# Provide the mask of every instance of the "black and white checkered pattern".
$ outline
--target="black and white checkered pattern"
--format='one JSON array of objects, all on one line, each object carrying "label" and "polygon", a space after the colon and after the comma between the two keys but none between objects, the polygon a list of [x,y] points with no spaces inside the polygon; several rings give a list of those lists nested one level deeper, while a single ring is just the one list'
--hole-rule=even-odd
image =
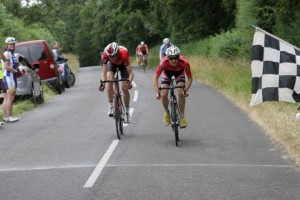
[{"label": "black and white checkered pattern", "polygon": [[300,50],[292,45],[256,27],[256,29],[253,40],[251,69],[252,71],[252,98],[250,104],[252,106],[267,101],[277,101],[296,102],[300,102]]}]

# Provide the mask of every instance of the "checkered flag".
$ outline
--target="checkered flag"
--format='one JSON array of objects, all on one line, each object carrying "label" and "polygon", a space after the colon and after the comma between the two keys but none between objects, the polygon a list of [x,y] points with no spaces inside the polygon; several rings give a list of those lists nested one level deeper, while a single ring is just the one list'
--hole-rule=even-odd
[{"label": "checkered flag", "polygon": [[277,101],[296,102],[300,102],[300,49],[273,35],[257,27],[253,39],[251,71],[252,69],[252,98],[250,104],[252,106],[267,101]]}]

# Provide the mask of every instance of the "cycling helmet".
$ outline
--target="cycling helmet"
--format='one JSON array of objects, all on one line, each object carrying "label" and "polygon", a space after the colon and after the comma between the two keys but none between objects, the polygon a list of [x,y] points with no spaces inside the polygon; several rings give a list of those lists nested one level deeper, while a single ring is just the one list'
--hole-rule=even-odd
[{"label": "cycling helmet", "polygon": [[113,42],[108,45],[107,46],[105,49],[105,51],[108,56],[112,57],[118,54],[119,50],[119,47],[117,43],[115,42]]},{"label": "cycling helmet", "polygon": [[180,49],[179,48],[175,46],[173,46],[169,47],[166,51],[166,55],[169,57],[170,56],[179,56],[180,54]]},{"label": "cycling helmet", "polygon": [[5,39],[5,43],[8,44],[15,44],[17,42],[15,38],[13,37],[8,37]]},{"label": "cycling helmet", "polygon": [[143,46],[145,44],[144,40],[143,42],[142,40],[140,44]]},{"label": "cycling helmet", "polygon": [[164,40],[163,38],[163,43],[166,44],[170,44],[170,39],[169,38],[165,38]]}]

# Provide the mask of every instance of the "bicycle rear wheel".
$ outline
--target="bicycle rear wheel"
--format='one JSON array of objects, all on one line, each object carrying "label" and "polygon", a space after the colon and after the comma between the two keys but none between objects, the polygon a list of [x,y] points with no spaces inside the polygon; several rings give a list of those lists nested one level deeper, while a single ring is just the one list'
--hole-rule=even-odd
[{"label": "bicycle rear wheel", "polygon": [[172,129],[174,133],[175,137],[175,142],[176,146],[178,146],[179,138],[178,122],[178,116],[176,106],[177,106],[175,102],[172,101],[171,104],[171,115]]},{"label": "bicycle rear wheel", "polygon": [[120,123],[122,123],[121,120],[120,106],[119,102],[119,99],[116,95],[114,98],[114,115],[116,128],[117,136],[120,141],[121,137]]}]

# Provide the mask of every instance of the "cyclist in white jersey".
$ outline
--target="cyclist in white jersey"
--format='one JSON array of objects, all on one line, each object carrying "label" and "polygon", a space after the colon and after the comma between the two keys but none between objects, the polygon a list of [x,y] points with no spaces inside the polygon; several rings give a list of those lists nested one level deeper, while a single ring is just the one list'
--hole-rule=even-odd
[{"label": "cyclist in white jersey", "polygon": [[3,110],[4,114],[3,119],[6,122],[14,122],[20,119],[19,117],[13,117],[12,114],[12,107],[14,99],[16,95],[17,81],[17,74],[21,72],[19,71],[18,67],[19,63],[17,59],[14,54],[16,39],[12,37],[7,37],[9,38],[6,38],[5,42],[7,45],[4,55],[8,61],[8,65],[3,65],[4,69],[3,70],[4,78],[3,76],[3,81],[6,91],[6,93],[4,97],[3,106]]}]

